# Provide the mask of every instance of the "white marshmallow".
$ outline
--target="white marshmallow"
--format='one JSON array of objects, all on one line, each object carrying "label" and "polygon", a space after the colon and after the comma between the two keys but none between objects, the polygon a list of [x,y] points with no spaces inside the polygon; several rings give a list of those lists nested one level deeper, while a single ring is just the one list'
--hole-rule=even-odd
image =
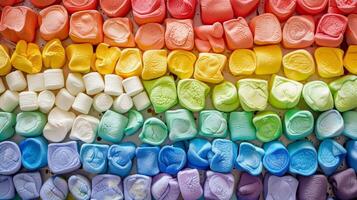
[{"label": "white marshmallow", "polygon": [[52,142],[60,142],[64,140],[67,134],[71,129],[75,118],[75,114],[72,112],[68,112],[61,109],[57,107],[55,107],[55,108],[51,110],[48,116],[48,121],[43,131],[43,134],[46,139]]},{"label": "white marshmallow", "polygon": [[26,89],[27,85],[26,79],[25,78],[22,72],[18,70],[16,70],[6,75],[6,80],[9,90],[14,91],[22,91]]},{"label": "white marshmallow", "polygon": [[132,98],[133,102],[135,106],[136,110],[141,111],[145,109],[150,106],[151,103],[149,98],[146,92],[144,91],[140,93]]},{"label": "white marshmallow", "polygon": [[0,109],[6,112],[10,112],[12,111],[18,106],[19,102],[19,97],[18,93],[14,91],[6,90],[0,97]]},{"label": "white marshmallow", "polygon": [[125,113],[129,111],[133,106],[133,102],[131,98],[128,94],[124,93],[115,99],[113,105],[113,109],[117,112],[121,113]]},{"label": "white marshmallow", "polygon": [[62,88],[57,94],[55,101],[55,105],[61,109],[68,111],[71,107],[75,99],[75,97],[68,92],[65,88]]},{"label": "white marshmallow", "polygon": [[97,128],[99,124],[99,119],[89,115],[78,115],[74,121],[70,135],[69,134],[70,139],[75,140],[80,140],[86,143],[92,143],[95,139],[96,138]]},{"label": "white marshmallow", "polygon": [[83,76],[83,79],[86,90],[86,93],[89,95],[94,95],[99,93],[103,91],[105,86],[104,87],[104,82],[102,76],[97,72],[92,72]]},{"label": "white marshmallow", "polygon": [[144,90],[144,89],[139,77],[135,76],[127,78],[122,81],[122,84],[127,95],[128,94],[130,96],[134,96],[138,94]]},{"label": "white marshmallow", "polygon": [[84,114],[88,114],[92,105],[93,101],[93,99],[89,96],[83,93],[79,93],[75,98],[75,99],[73,103],[72,108],[77,111]]},{"label": "white marshmallow", "polygon": [[45,89],[50,90],[55,90],[60,89],[64,87],[64,81],[63,70],[61,69],[48,69],[44,71],[44,79]]},{"label": "white marshmallow", "polygon": [[55,103],[55,97],[54,93],[48,90],[43,90],[45,91],[40,92],[38,96],[38,103],[40,111],[44,113],[48,113],[51,110]]},{"label": "white marshmallow", "polygon": [[45,89],[44,81],[44,77],[43,73],[39,73],[35,74],[28,74],[27,76],[27,80],[28,90],[31,91],[37,92],[42,91]]},{"label": "white marshmallow", "polygon": [[113,98],[109,95],[104,93],[100,93],[95,96],[93,100],[93,107],[96,111],[100,112],[104,112],[110,109],[113,103]]},{"label": "white marshmallow", "polygon": [[19,93],[19,105],[21,110],[24,111],[32,111],[37,110],[39,106],[38,107],[38,102],[37,93],[32,91],[26,91]]},{"label": "white marshmallow", "polygon": [[108,74],[104,76],[105,82],[105,87],[104,92],[109,95],[116,96],[120,96],[123,92],[123,88],[122,83],[123,79],[119,76],[114,74]]},{"label": "white marshmallow", "polygon": [[4,92],[6,89],[4,84],[0,76],[0,94]]},{"label": "white marshmallow", "polygon": [[85,90],[84,81],[83,83],[82,75],[78,73],[69,73],[67,77],[66,84],[66,88],[71,94],[75,96],[76,95],[81,92],[84,92]]}]

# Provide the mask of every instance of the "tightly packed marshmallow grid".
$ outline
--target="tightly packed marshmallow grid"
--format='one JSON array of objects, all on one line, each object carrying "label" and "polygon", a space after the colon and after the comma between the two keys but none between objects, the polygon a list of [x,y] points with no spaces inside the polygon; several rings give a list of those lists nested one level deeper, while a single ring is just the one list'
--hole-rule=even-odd
[{"label": "tightly packed marshmallow grid", "polygon": [[61,69],[49,69],[44,71],[44,79],[45,89],[50,90],[55,90],[60,89],[64,87],[64,79],[63,70]]},{"label": "tightly packed marshmallow grid", "polygon": [[6,78],[7,87],[8,85],[9,90],[13,91],[17,91],[17,92],[25,90],[27,86],[27,83],[24,75],[21,71],[17,70],[6,75],[5,80]]},{"label": "tightly packed marshmallow grid", "polygon": [[105,87],[103,79],[101,75],[97,72],[91,72],[83,76],[84,85],[86,90],[86,93],[89,95],[94,95],[99,93],[103,91]]},{"label": "tightly packed marshmallow grid", "polygon": [[37,110],[39,106],[38,105],[38,97],[36,92],[30,91],[26,91],[19,93],[19,105],[21,110],[24,111],[32,111]]}]

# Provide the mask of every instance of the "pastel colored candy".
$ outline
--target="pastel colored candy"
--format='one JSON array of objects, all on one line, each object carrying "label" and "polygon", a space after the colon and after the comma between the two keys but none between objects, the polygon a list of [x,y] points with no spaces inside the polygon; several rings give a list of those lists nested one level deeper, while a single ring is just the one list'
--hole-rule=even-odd
[{"label": "pastel colored candy", "polygon": [[151,0],[145,3],[148,5],[146,5],[142,4],[142,2],[138,0],[133,0],[131,4],[132,6],[134,19],[136,23],[140,25],[148,23],[160,23],[165,19],[166,15],[166,10],[165,1],[163,0]]},{"label": "pastel colored candy", "polygon": [[179,19],[184,19],[193,18],[194,14],[195,14],[196,6],[197,1],[195,0],[168,0],[167,3],[167,7],[168,11],[172,17]]},{"label": "pastel colored candy", "polygon": [[158,50],[163,48],[165,44],[164,38],[165,30],[165,29],[161,24],[157,23],[148,23],[139,27],[136,33],[135,37],[135,41],[138,46],[141,50],[148,50],[153,49]]},{"label": "pastel colored candy", "polygon": [[105,173],[107,169],[107,156],[109,147],[108,145],[100,144],[83,144],[81,147],[80,152],[80,156],[83,169],[87,172],[95,174]]},{"label": "pastel colored candy", "polygon": [[109,148],[107,157],[108,161],[108,172],[122,177],[128,176],[130,172],[132,167],[132,159],[134,158],[135,154],[135,148],[136,148],[135,144],[130,142],[125,142],[127,143],[115,144],[110,146]]},{"label": "pastel colored candy", "polygon": [[0,158],[0,163],[2,163],[0,166],[0,174],[3,175],[8,175],[15,174],[21,167],[21,153],[19,148],[17,144],[11,141],[2,141],[4,142],[0,142],[0,154],[2,155]]},{"label": "pastel colored candy", "polygon": [[[200,1],[201,21],[205,24],[212,24],[216,22],[223,22],[232,19],[234,16],[232,5],[231,6],[230,0],[223,0],[219,1],[211,0],[202,0]],[[215,8],[216,9],[211,9],[211,8]]]},{"label": "pastel colored candy", "polygon": [[[103,24],[104,42],[112,46],[125,47],[135,47],[135,44],[133,32],[133,25],[129,18],[107,18]],[[113,1],[107,0],[102,0],[99,2],[113,2]],[[130,3],[130,1],[128,0],[123,0],[125,1]],[[115,3],[119,2],[118,1],[114,1],[114,4]]]},{"label": "pastel colored candy", "polygon": [[194,28],[196,37],[195,40],[195,45],[197,49],[201,52],[208,52],[212,51],[215,53],[222,53],[225,49],[225,42],[223,36],[224,32],[222,24],[218,22],[213,23],[215,24],[209,25],[205,25],[197,26]]},{"label": "pastel colored candy", "polygon": [[[257,8],[260,1],[261,0],[231,0],[231,3],[236,17],[237,16],[245,17],[247,16],[253,12]],[[243,8],[245,9],[242,9]]]},{"label": "pastel colored candy", "polygon": [[237,144],[236,144],[229,140],[225,139],[215,139],[212,143],[211,151],[208,154],[208,160],[210,165],[210,169],[213,171],[223,173],[227,173],[231,172],[234,166],[234,163],[237,156]]},{"label": "pastel colored candy", "polygon": [[64,48],[62,45],[61,41],[58,39],[54,39],[48,42],[47,42],[42,51],[42,55],[43,65],[47,68],[53,68],[51,69],[61,68],[65,65],[66,61],[66,53]]},{"label": "pastel colored candy", "polygon": [[43,8],[51,5],[58,2],[58,0],[31,0],[31,3],[35,6],[39,8]]},{"label": "pastel colored candy", "polygon": [[238,49],[234,51],[233,52],[229,58],[229,69],[231,73],[235,76],[244,75],[252,75],[256,69],[256,56],[254,52],[252,50],[248,49]]},{"label": "pastel colored candy", "polygon": [[266,170],[270,173],[277,176],[283,176],[289,169],[289,165],[290,159],[288,150],[286,148],[282,142],[278,141],[271,141],[273,142],[265,143],[263,147],[264,147],[265,153],[263,159],[263,165]]},{"label": "pastel colored candy", "polygon": [[96,9],[97,5],[97,0],[88,0],[84,1],[80,0],[61,0],[63,1],[63,5],[65,6],[69,13],[71,13],[71,14],[78,11],[89,10]]},{"label": "pastel colored candy", "polygon": [[210,163],[209,164],[208,156],[211,150],[211,143],[208,141],[204,139],[198,138],[196,138],[189,141],[189,144],[187,152],[187,157],[188,167],[199,169],[206,169],[208,168]]},{"label": "pastel colored candy", "polygon": [[324,47],[320,47],[316,49],[314,54],[317,66],[317,70],[319,75],[324,78],[331,78],[343,75],[344,74],[343,63],[343,57],[344,51],[338,48]]},{"label": "pastel colored candy", "polygon": [[165,112],[165,119],[169,132],[169,139],[174,142],[191,139],[195,137],[196,136],[198,132],[197,131],[196,124],[192,113],[189,111],[185,109],[179,109],[175,110],[169,110]]},{"label": "pastel colored candy", "polygon": [[318,159],[319,165],[322,170],[326,175],[330,175],[334,173],[343,161],[347,153],[346,149],[337,142],[331,139],[325,139],[320,143],[318,151]]},{"label": "pastel colored candy", "polygon": [[333,175],[329,178],[329,182],[330,182],[333,188],[334,193],[337,198],[343,200],[348,200],[357,198],[357,179],[355,171],[350,168]]},{"label": "pastel colored candy", "polygon": [[98,175],[92,178],[92,188],[91,199],[124,199],[122,181],[121,177],[115,175],[107,174],[101,174],[103,175]]},{"label": "pastel colored candy", "polygon": [[242,79],[237,82],[238,94],[240,103],[244,111],[260,111],[264,110],[267,106],[268,98],[268,83],[266,80],[256,79],[252,79],[248,78],[250,79]]},{"label": "pastel colored candy", "polygon": [[307,79],[312,75],[315,73],[315,62],[313,57],[308,51],[301,49],[303,50],[297,50],[284,55],[283,60],[282,59],[284,70],[284,74],[288,77],[286,78],[292,79],[298,81],[302,81]]},{"label": "pastel colored candy", "polygon": [[200,183],[200,177],[199,173],[197,169],[186,169],[180,171],[177,176],[178,181],[182,197],[186,200],[193,200],[198,199],[203,196],[203,191],[202,187]]},{"label": "pastel colored candy", "polygon": [[293,109],[287,111],[284,116],[284,120],[283,127],[285,136],[290,140],[295,140],[302,139],[306,137],[311,134],[314,130],[314,119],[313,115],[310,111],[306,110],[299,110]]},{"label": "pastel colored candy", "polygon": [[68,190],[68,185],[65,179],[62,178],[57,176],[53,176],[48,179],[47,180],[42,186],[40,191],[40,195],[41,199],[45,200],[49,200],[56,199],[62,200],[66,199],[67,196],[69,191]]},{"label": "pastel colored candy", "polygon": [[13,183],[16,189],[18,195],[23,199],[35,199],[40,197],[40,191],[42,183],[41,174],[38,172],[29,172],[25,173],[20,173],[16,174],[13,178]]},{"label": "pastel colored candy", "polygon": [[216,110],[205,110],[200,112],[199,117],[199,133],[201,136],[213,138],[225,138],[227,135],[228,131],[228,127],[227,120],[228,116],[224,113],[220,112]]},{"label": "pastel colored candy", "polygon": [[317,174],[319,175],[303,176],[299,176],[298,179],[299,183],[298,192],[298,199],[305,200],[315,199],[318,200],[326,200],[327,186],[328,182],[326,176]]},{"label": "pastel colored candy", "polygon": [[55,39],[63,40],[67,38],[69,33],[69,16],[67,10],[61,5],[55,5],[42,9],[39,13],[39,24],[40,36],[47,41]]},{"label": "pastel colored candy", "polygon": [[21,112],[17,114],[16,121],[16,125],[15,127],[16,133],[20,135],[25,137],[29,137],[38,136],[42,134],[44,128],[47,121],[46,115],[40,112],[36,111],[32,112]]},{"label": "pastel colored candy", "polygon": [[277,18],[281,21],[285,21],[293,15],[295,11],[296,5],[296,0],[292,0],[284,1],[285,2],[280,1],[268,0],[265,5],[265,12],[271,13],[277,16]]},{"label": "pastel colored candy", "polygon": [[342,115],[344,123],[344,129],[342,133],[349,138],[354,139],[352,140],[357,140],[357,125],[355,122],[357,118],[357,112],[355,111],[348,111],[343,113],[342,114]]},{"label": "pastel colored candy", "polygon": [[16,116],[14,113],[4,112],[0,112],[0,141],[6,140],[10,138],[14,135],[15,131],[16,120]]},{"label": "pastel colored candy", "polygon": [[273,106],[280,109],[290,109],[294,107],[298,104],[300,100],[301,94],[303,88],[303,84],[299,82],[292,80],[286,78],[278,75],[273,75],[271,79],[272,84],[271,87],[269,98],[269,103]]},{"label": "pastel colored candy", "polygon": [[342,77],[331,82],[330,81],[329,87],[334,97],[335,106],[338,111],[342,112],[347,111],[353,109],[357,107],[357,100],[356,102],[357,97],[355,92],[352,92],[356,90],[357,76],[351,75],[347,75],[343,77]]},{"label": "pastel colored candy", "polygon": [[213,89],[212,94],[212,98],[213,104],[215,108],[216,109],[223,112],[230,112],[235,110],[238,108],[239,104],[238,94],[237,89],[233,83],[226,81],[220,84],[216,85]]},{"label": "pastel colored candy", "polygon": [[143,57],[143,68],[141,76],[143,80],[149,80],[153,79],[158,78],[166,74],[167,68],[167,50],[148,50],[144,52]]},{"label": "pastel colored candy", "polygon": [[165,21],[166,26],[165,37],[165,43],[167,48],[171,50],[177,50],[175,49],[186,50],[192,50],[194,46],[194,36],[193,21],[190,19],[180,20],[167,18]]},{"label": "pastel colored candy", "polygon": [[156,146],[152,146],[144,145],[136,148],[137,168],[137,173],[140,174],[148,176],[152,176],[156,175],[160,172],[159,167],[158,160],[158,156],[160,151],[160,147]]},{"label": "pastel colored candy", "polygon": [[2,61],[2,63],[0,63],[0,75],[3,76],[8,74],[9,73],[10,73],[12,67],[11,64],[10,60],[9,49],[4,45],[0,45],[0,58]]},{"label": "pastel colored candy", "polygon": [[206,179],[204,185],[204,195],[205,199],[216,199],[227,200],[231,199],[232,195],[233,195],[234,183],[234,178],[232,174],[227,174],[219,173],[211,171],[207,171],[206,174]]},{"label": "pastel colored candy", "polygon": [[316,136],[319,140],[323,140],[323,139],[336,137],[342,134],[342,133],[344,129],[344,123],[342,115],[336,110],[331,110],[321,113],[317,119],[315,127],[315,132]]},{"label": "pastel colored candy", "polygon": [[159,168],[162,173],[168,173],[166,174],[176,175],[186,164],[186,154],[185,150],[179,147],[171,146],[164,146],[160,151],[158,157],[158,162]]},{"label": "pastel colored candy", "polygon": [[143,115],[139,112],[135,110],[129,110],[128,115],[128,123],[125,129],[124,130],[124,134],[127,136],[133,135],[134,134],[142,127],[144,123],[144,119]]},{"label": "pastel colored candy", "polygon": [[357,74],[357,63],[355,59],[354,59],[357,55],[357,45],[350,45],[348,48],[344,57],[344,66],[349,72],[353,74]]},{"label": "pastel colored candy", "polygon": [[248,48],[252,48],[253,46],[253,36],[248,25],[247,21],[242,17],[238,17],[237,19],[233,19],[223,22],[224,34],[227,45],[227,47],[231,50]]},{"label": "pastel colored candy", "polygon": [[287,148],[289,152],[290,157],[290,161],[289,172],[295,174],[306,176],[309,176],[315,173],[317,169],[318,164],[317,157],[317,153],[315,148],[311,142],[305,140],[301,140],[293,143],[290,143]]},{"label": "pastel colored candy", "polygon": [[265,153],[264,149],[263,149],[252,144],[247,142],[241,142],[239,146],[238,155],[235,161],[235,165],[238,170],[247,172],[252,175],[256,176],[262,173],[263,167],[263,165],[262,160]]},{"label": "pastel colored candy", "polygon": [[23,1],[24,0],[4,0],[0,2],[0,6],[4,6],[2,7],[7,6],[11,6],[17,3],[19,3]]},{"label": "pastel colored candy", "polygon": [[80,200],[88,200],[90,199],[91,191],[91,185],[88,179],[84,176],[77,174],[70,176],[68,180],[68,187],[70,192],[75,199]]},{"label": "pastel colored candy", "polygon": [[315,41],[317,45],[329,47],[337,47],[342,43],[345,30],[346,30],[347,26],[348,19],[345,16],[337,14],[332,14],[328,13],[328,14],[323,15],[318,24],[315,36]]},{"label": "pastel colored candy", "polygon": [[152,180],[151,192],[154,199],[169,200],[175,200],[179,198],[180,192],[178,182],[176,178],[174,178],[170,175],[163,173],[159,173],[161,174],[156,175]]},{"label": "pastel colored candy", "polygon": [[346,15],[353,13],[357,13],[356,5],[357,6],[355,2],[345,1],[331,0],[329,1],[328,12],[331,13],[337,13],[341,14]]},{"label": "pastel colored candy", "polygon": [[296,11],[297,9],[298,13],[303,14],[315,15],[319,14],[324,11],[328,3],[328,0],[297,0],[297,6]]},{"label": "pastel colored candy", "polygon": [[151,200],[151,188],[152,178],[144,175],[136,174],[135,175],[131,175],[127,176],[124,180],[124,199],[133,200],[138,199],[147,200]]},{"label": "pastel colored candy", "polygon": [[78,146],[77,142],[73,141],[68,141],[70,142],[60,143],[52,143],[48,145],[48,152],[47,156],[48,164],[50,171],[56,174],[63,174],[71,172],[76,170],[80,168],[81,164],[80,160],[80,156],[78,152]]},{"label": "pastel colored candy", "polygon": [[46,140],[42,137],[37,137],[33,138],[28,138],[22,141],[19,145],[21,151],[22,157],[21,155],[22,160],[22,164],[26,169],[31,170],[37,170],[46,166],[47,166],[47,146],[48,144]]},{"label": "pastel colored candy", "polygon": [[281,67],[282,59],[282,52],[281,48],[277,45],[270,45],[266,46],[262,46],[254,47],[254,51],[256,55],[256,68],[255,73],[258,75],[262,75],[275,74],[279,72]]},{"label": "pastel colored candy", "polygon": [[0,198],[3,199],[13,199],[15,196],[15,188],[13,182],[13,178],[10,176],[6,176],[0,175],[0,186],[1,190],[0,191]]},{"label": "pastel colored candy", "polygon": [[357,150],[357,141],[353,140],[349,140],[351,141],[348,141],[346,145],[347,153],[347,160],[346,158],[348,166],[352,168],[356,171],[357,171],[357,163],[356,165],[357,158],[356,154]]},{"label": "pastel colored candy", "polygon": [[280,43],[282,39],[282,33],[280,23],[277,17],[274,15],[270,13],[265,13],[255,17],[249,22],[249,26],[254,36],[254,43],[258,45],[261,45],[276,44]]},{"label": "pastel colored candy", "polygon": [[197,112],[202,110],[204,109],[206,105],[205,100],[210,90],[210,87],[204,83],[198,80],[194,79],[185,79],[179,81],[177,87],[177,93],[180,105],[185,108],[193,112]]},{"label": "pastel colored candy", "polygon": [[231,136],[231,140],[233,141],[244,140],[255,140],[256,138],[256,130],[253,124],[253,112],[247,112],[244,111],[240,112],[231,112],[229,116],[228,124]]},{"label": "pastel colored candy", "polygon": [[153,145],[159,145],[163,143],[166,139],[168,134],[168,129],[165,123],[159,119],[154,117],[152,117],[147,119],[146,119],[143,125],[142,130],[139,136],[139,139],[144,143],[150,144]]},{"label": "pastel colored candy", "polygon": [[334,102],[331,91],[330,91],[329,87],[325,82],[321,81],[312,81],[305,84],[302,93],[304,100],[310,108],[316,111],[324,111],[332,109],[334,106]]},{"label": "pastel colored candy", "polygon": [[239,181],[236,194],[239,199],[244,200],[258,200],[263,190],[263,184],[261,178],[261,176],[255,176],[248,174],[250,173],[242,172]]},{"label": "pastel colored candy", "polygon": [[295,200],[299,182],[298,181],[297,179],[292,176],[289,175],[281,177],[276,176],[268,174],[266,174],[264,180],[264,198],[267,199],[280,199]]},{"label": "pastel colored candy", "polygon": [[348,16],[348,20],[346,32],[345,34],[347,43],[350,45],[357,45],[357,30],[356,26],[357,20],[357,14],[351,14]]},{"label": "pastel colored candy", "polygon": [[221,54],[207,53],[200,53],[198,58],[195,64],[195,68],[194,77],[196,79],[204,82],[217,84],[218,83],[222,82],[224,79],[222,72],[227,60],[226,56]]},{"label": "pastel colored candy", "polygon": [[176,75],[180,79],[186,79],[191,78],[192,75],[194,70],[194,65],[197,58],[196,57],[193,53],[188,51],[182,50],[174,50],[169,53],[169,54],[167,58],[168,70],[172,73]]},{"label": "pastel colored candy", "polygon": [[70,71],[75,72],[86,73],[90,71],[90,68],[93,55],[93,46],[90,44],[70,44],[66,49],[66,54],[68,61],[68,67]]},{"label": "pastel colored candy", "polygon": [[103,43],[101,43],[97,46],[96,51],[95,55],[96,57],[94,68],[95,66],[95,71],[97,71],[101,74],[112,74],[116,65],[116,64],[120,57],[121,53],[120,49],[117,47],[111,47],[107,44]]},{"label": "pastel colored candy", "polygon": [[11,57],[11,65],[15,68],[26,73],[31,74],[37,73],[41,71],[42,67],[42,58],[40,50],[38,45],[34,43],[27,43],[25,40],[21,40],[16,44],[16,48]]},{"label": "pastel colored candy", "polygon": [[75,120],[74,120],[69,138],[73,140],[79,140],[87,143],[91,143],[94,141],[97,134],[97,130],[99,122],[99,121],[100,120],[95,117],[88,115],[78,115]]},{"label": "pastel colored candy", "polygon": [[128,119],[127,117],[123,115],[110,110],[109,110],[104,113],[104,114],[101,119],[98,126],[98,136],[99,136],[103,139],[110,142],[120,142],[124,136],[124,131],[128,123]]},{"label": "pastel colored candy", "polygon": [[126,16],[131,9],[131,1],[129,0],[114,1],[108,0],[99,0],[99,2],[100,6],[105,14],[110,17],[122,17]]},{"label": "pastel colored candy", "polygon": [[[52,142],[59,142],[64,140],[67,134],[71,129],[73,125],[75,118],[75,114],[72,112],[68,112],[61,109],[57,107],[54,107],[50,112],[48,116],[48,121],[43,130],[43,136],[48,140]],[[76,131],[76,127],[73,127],[73,131]]]},{"label": "pastel colored candy", "polygon": [[293,16],[288,19],[285,24],[283,28],[283,43],[284,47],[289,48],[305,48],[311,46],[314,42],[315,23],[312,17],[307,15],[302,15],[304,16]]},{"label": "pastel colored candy", "polygon": [[135,48],[126,48],[121,52],[121,56],[116,66],[115,71],[116,74],[124,78],[130,77],[133,76],[139,76],[141,73],[142,69],[142,65],[141,52],[139,49]]},{"label": "pastel colored candy", "polygon": [[254,116],[253,121],[253,123],[256,129],[256,138],[261,141],[264,142],[269,142],[277,139],[281,136],[282,132],[282,123],[280,118],[278,114],[272,111],[263,111]]}]

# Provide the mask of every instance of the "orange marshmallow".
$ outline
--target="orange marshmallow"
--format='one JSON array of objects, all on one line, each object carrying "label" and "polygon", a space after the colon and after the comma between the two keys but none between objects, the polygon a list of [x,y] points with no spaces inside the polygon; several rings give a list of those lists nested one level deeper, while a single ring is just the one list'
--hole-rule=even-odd
[{"label": "orange marshmallow", "polygon": [[201,52],[208,52],[212,50],[212,51],[216,53],[220,53],[224,51],[225,49],[225,43],[223,37],[224,32],[222,24],[218,22],[216,22],[212,25],[203,25],[195,27],[195,33],[196,37],[195,42],[196,48]]},{"label": "orange marshmallow", "polygon": [[315,36],[315,41],[317,45],[329,47],[337,47],[342,43],[345,30],[346,30],[348,20],[345,16],[337,14],[327,14],[323,15],[318,24]]},{"label": "orange marshmallow", "polygon": [[322,13],[325,9],[328,3],[328,0],[297,0],[297,6],[296,10],[301,14],[315,15],[318,14]]},{"label": "orange marshmallow", "polygon": [[348,17],[348,21],[346,35],[346,40],[349,45],[357,45],[357,14],[350,14]]},{"label": "orange marshmallow", "polygon": [[234,16],[233,9],[230,0],[200,0],[201,19],[203,24],[212,24],[216,22],[223,22],[233,18]]},{"label": "orange marshmallow", "polygon": [[62,2],[64,6],[68,11],[68,12],[72,14],[73,13],[78,11],[91,10],[96,9],[97,5],[97,0],[62,0]]},{"label": "orange marshmallow", "polygon": [[101,14],[96,10],[87,10],[83,11],[80,11],[75,13],[71,15],[70,22],[70,28],[69,35],[72,40],[77,43],[90,43],[94,45],[101,43],[103,40],[103,31],[102,27],[103,21]]},{"label": "orange marshmallow", "polygon": [[134,19],[137,24],[142,25],[140,24],[151,23],[162,23],[166,16],[166,9],[165,0],[145,0],[144,2],[141,0],[132,0],[132,6]]},{"label": "orange marshmallow", "polygon": [[131,22],[128,18],[109,18],[104,22],[103,26],[104,38],[104,42],[112,46],[123,47],[135,47],[135,44],[133,32],[133,26]]},{"label": "orange marshmallow", "polygon": [[107,16],[112,17],[123,17],[127,15],[131,8],[131,1],[129,0],[99,0],[99,3],[103,11]]},{"label": "orange marshmallow", "polygon": [[22,2],[24,0],[1,0],[0,2],[0,6],[4,6],[3,7],[7,6],[11,6],[18,3]]},{"label": "orange marshmallow", "polygon": [[167,0],[167,8],[171,16],[178,19],[186,19],[193,18],[193,17],[195,13],[197,0]]},{"label": "orange marshmallow", "polygon": [[329,5],[328,12],[331,13],[335,13],[347,15],[352,13],[357,14],[357,2],[353,0],[329,0]]},{"label": "orange marshmallow", "polygon": [[249,25],[252,32],[254,36],[254,43],[258,45],[277,44],[281,42],[282,38],[282,33],[280,23],[276,16],[270,13],[266,13],[255,17],[250,21]]},{"label": "orange marshmallow", "polygon": [[69,18],[67,10],[61,5],[54,5],[41,10],[39,13],[40,36],[45,40],[50,41],[48,40],[57,39],[63,40],[68,37],[69,27]]},{"label": "orange marshmallow", "polygon": [[242,17],[238,17],[237,19],[232,19],[227,21],[223,23],[224,33],[225,31],[225,37],[227,45],[230,50],[234,50],[240,48],[252,48],[253,46],[253,36],[250,30],[246,20]]},{"label": "orange marshmallow", "polygon": [[193,22],[191,19],[179,20],[169,18],[165,20],[166,26],[165,39],[166,47],[171,50],[179,49],[184,50],[192,50],[194,46],[194,37]]},{"label": "orange marshmallow", "polygon": [[283,31],[283,43],[284,47],[289,48],[305,48],[311,46],[314,42],[314,38],[315,26],[314,21],[312,16],[293,16],[287,20],[284,26]]},{"label": "orange marshmallow", "polygon": [[253,12],[258,7],[259,1],[260,0],[231,0],[231,4],[233,8],[236,17],[237,16],[245,17],[247,16]]},{"label": "orange marshmallow", "polygon": [[296,0],[266,0],[265,3],[265,12],[272,13],[277,16],[277,18],[281,21],[285,21],[294,14],[296,6]]},{"label": "orange marshmallow", "polygon": [[43,8],[49,6],[58,2],[60,1],[58,0],[31,0],[31,3],[35,6],[39,8]]},{"label": "orange marshmallow", "polygon": [[140,26],[138,29],[135,36],[135,41],[138,46],[141,50],[160,49],[164,47],[165,43],[164,37],[165,31],[164,27],[160,24],[156,23],[150,23]]},{"label": "orange marshmallow", "polygon": [[3,36],[5,38],[11,41],[16,42],[20,40],[24,40],[30,42],[35,39],[36,31],[37,25],[38,27],[37,14],[33,10],[27,7],[23,6],[19,6],[13,7],[7,6],[3,8],[1,17],[0,26],[0,32]]}]

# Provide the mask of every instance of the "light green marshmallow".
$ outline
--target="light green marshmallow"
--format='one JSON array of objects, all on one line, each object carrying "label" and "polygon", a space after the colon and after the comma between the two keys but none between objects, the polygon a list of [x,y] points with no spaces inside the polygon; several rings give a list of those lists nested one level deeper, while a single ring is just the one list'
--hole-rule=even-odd
[{"label": "light green marshmallow", "polygon": [[233,141],[244,140],[255,140],[256,138],[256,130],[253,124],[253,112],[248,112],[242,111],[244,112],[231,112],[229,118],[229,128],[231,136],[231,140]]},{"label": "light green marshmallow", "polygon": [[290,109],[294,107],[300,102],[301,93],[304,85],[299,82],[282,77],[277,75],[273,75],[272,78],[272,84],[269,97],[269,103],[273,106],[280,109]]},{"label": "light green marshmallow", "polygon": [[307,83],[306,83],[303,88],[302,94],[305,101],[310,108],[315,111],[324,111],[332,109],[334,106],[333,98],[330,90],[328,86],[325,82],[321,81],[312,81]]},{"label": "light green marshmallow", "polygon": [[143,81],[144,86],[149,95],[150,99],[156,113],[160,113],[164,112],[177,104],[177,100],[176,87],[175,82],[172,76],[166,76],[153,80],[147,81]]},{"label": "light green marshmallow", "polygon": [[224,81],[226,82],[220,83],[222,84],[217,85],[213,88],[212,97],[213,104],[216,109],[223,112],[229,112],[233,111],[237,109],[239,105],[239,102],[237,90],[235,86],[230,82]]},{"label": "light green marshmallow", "polygon": [[280,117],[275,113],[271,111],[264,111],[262,112],[257,114],[253,119],[253,123],[256,129],[256,135],[257,139],[263,142],[269,142],[279,138],[281,136],[282,132],[282,125]]},{"label": "light green marshmallow", "polygon": [[227,135],[228,130],[227,119],[227,114],[214,110],[204,110],[206,111],[201,111],[199,115],[199,134],[205,137],[214,138],[225,138]]},{"label": "light green marshmallow", "polygon": [[152,117],[145,120],[141,133],[140,132],[139,139],[144,143],[145,143],[153,145],[159,145],[163,143],[166,139],[168,134],[168,129],[165,123],[160,120],[160,119],[153,117]]},{"label": "light green marshmallow", "polygon": [[254,79],[242,79],[237,82],[237,83],[239,99],[243,109],[246,111],[263,111],[267,107],[268,95],[268,83],[266,80]]},{"label": "light green marshmallow", "polygon": [[45,126],[47,119],[46,115],[40,112],[33,111],[35,112],[22,112],[18,114],[17,113],[16,121],[16,125],[15,127],[16,133],[22,136],[27,137],[33,137],[41,135]]},{"label": "light green marshmallow", "polygon": [[311,112],[307,110],[290,110],[285,113],[284,118],[284,132],[286,136],[289,140],[295,140],[302,139],[312,133],[314,129],[314,118]]},{"label": "light green marshmallow", "polygon": [[172,142],[176,142],[184,140],[188,140],[194,138],[197,134],[197,130],[195,120],[192,113],[189,111],[185,109],[179,109],[177,110],[170,110],[165,112],[165,118],[169,131],[169,138]]},{"label": "light green marshmallow", "polygon": [[7,139],[13,136],[15,132],[14,126],[16,125],[16,115],[12,113],[6,112],[0,112],[0,141],[6,140]]},{"label": "light green marshmallow", "polygon": [[125,135],[128,136],[135,134],[143,125],[144,121],[143,115],[139,112],[135,110],[130,110],[128,113],[128,123],[125,129],[124,130]]},{"label": "light green marshmallow", "polygon": [[193,112],[197,112],[200,111],[205,108],[205,104],[206,98],[210,90],[210,87],[204,83],[200,81],[193,79],[185,79],[178,82],[177,91],[180,104],[185,108]]},{"label": "light green marshmallow", "polygon": [[121,141],[124,135],[124,131],[128,123],[128,118],[123,115],[122,115],[111,110],[107,110],[102,117],[98,126],[98,134],[102,139],[110,142],[117,143]]},{"label": "light green marshmallow", "polygon": [[334,81],[329,84],[329,86],[334,97],[335,106],[338,111],[342,112],[357,108],[357,76],[353,75],[347,75]]}]

